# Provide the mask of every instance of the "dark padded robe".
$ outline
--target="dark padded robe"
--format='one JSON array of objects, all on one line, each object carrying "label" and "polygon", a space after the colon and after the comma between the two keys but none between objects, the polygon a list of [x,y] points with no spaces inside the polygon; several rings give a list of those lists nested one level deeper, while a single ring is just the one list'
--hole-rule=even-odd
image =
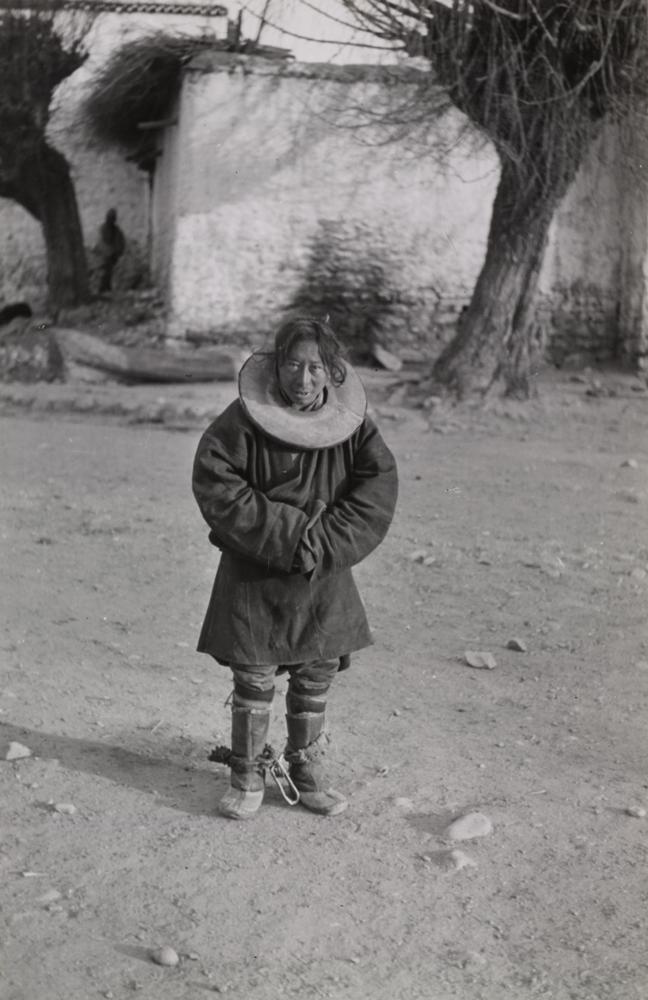
[{"label": "dark padded robe", "polygon": [[210,541],[223,551],[197,650],[211,654],[221,663],[287,665],[311,660],[339,658],[373,643],[364,610],[350,568],[366,557],[383,540],[393,517],[397,494],[396,462],[371,419],[367,417],[349,439],[335,446],[317,450],[299,450],[268,437],[249,420],[237,399],[213,422],[201,438],[194,463],[193,490],[201,511],[210,529]]}]

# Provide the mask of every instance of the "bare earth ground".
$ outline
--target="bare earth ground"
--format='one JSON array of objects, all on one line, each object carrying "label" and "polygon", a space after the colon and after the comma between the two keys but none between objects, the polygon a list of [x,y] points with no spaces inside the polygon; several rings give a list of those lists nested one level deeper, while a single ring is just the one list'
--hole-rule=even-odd
[{"label": "bare earth ground", "polygon": [[[213,743],[228,742],[228,673],[193,650],[217,562],[189,489],[191,462],[201,427],[177,431],[92,416],[4,416],[0,423],[2,534],[0,728],[2,927],[0,959],[2,1000],[91,1000],[95,997],[197,1000],[213,992],[237,1000],[329,997],[338,1000],[533,1000],[644,1000],[648,996],[647,821],[625,811],[648,807],[646,718],[648,702],[648,436],[648,399],[617,380],[618,396],[585,397],[584,386],[563,379],[546,384],[542,402],[483,414],[460,411],[434,429],[421,411],[378,410],[382,429],[399,460],[403,496],[388,542],[356,571],[377,639],[337,681],[331,703],[331,773],[352,800],[346,814],[326,820],[284,805],[273,787],[256,821],[239,825],[214,813],[228,771],[205,760]],[[443,835],[449,820],[473,809],[488,814],[495,827],[487,837],[454,845]],[[149,951],[166,943],[182,956],[176,969],[153,965]],[[462,661],[466,649],[492,651],[496,669],[474,670]],[[272,742],[283,742],[283,679],[275,705]],[[11,763],[4,760],[9,740],[27,745],[34,756]],[[456,845],[476,864],[456,869],[449,852]],[[512,636],[525,640],[527,653],[505,648]],[[409,558],[422,548],[434,561]],[[73,815],[55,809],[73,803]]]}]

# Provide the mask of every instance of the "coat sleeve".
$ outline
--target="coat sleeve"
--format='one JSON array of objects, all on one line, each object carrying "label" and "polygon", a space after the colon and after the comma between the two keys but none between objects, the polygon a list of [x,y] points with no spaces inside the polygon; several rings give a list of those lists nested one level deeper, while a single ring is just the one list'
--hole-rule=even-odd
[{"label": "coat sleeve", "polygon": [[237,420],[228,419],[230,412],[226,411],[207,430],[200,441],[194,461],[193,476],[193,492],[203,516],[211,530],[211,538],[218,546],[261,564],[270,569],[288,572],[292,570],[297,546],[308,522],[306,514],[290,504],[270,500],[260,491],[252,487],[246,478],[247,450],[246,432]]},{"label": "coat sleeve", "polygon": [[384,539],[393,518],[398,490],[396,462],[373,422],[366,418],[354,442],[353,471],[349,491],[335,503],[328,506],[314,522],[306,528],[297,556],[304,555],[302,572],[339,571],[359,563]]}]

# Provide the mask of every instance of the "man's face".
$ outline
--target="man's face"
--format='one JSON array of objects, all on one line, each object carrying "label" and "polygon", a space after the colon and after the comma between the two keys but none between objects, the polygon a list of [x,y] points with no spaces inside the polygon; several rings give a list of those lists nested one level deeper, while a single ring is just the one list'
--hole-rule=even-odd
[{"label": "man's face", "polygon": [[312,404],[318,397],[329,381],[329,376],[320,356],[318,347],[316,342],[311,340],[303,340],[295,343],[286,357],[280,365],[278,371],[279,384],[283,392],[294,405],[304,408]]}]

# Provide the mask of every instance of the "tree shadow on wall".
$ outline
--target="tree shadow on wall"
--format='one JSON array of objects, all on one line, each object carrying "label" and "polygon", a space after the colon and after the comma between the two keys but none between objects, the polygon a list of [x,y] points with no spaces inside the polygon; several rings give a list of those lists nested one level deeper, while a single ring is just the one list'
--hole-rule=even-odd
[{"label": "tree shadow on wall", "polygon": [[377,343],[388,349],[392,347],[397,307],[402,299],[394,286],[391,267],[384,249],[378,246],[379,238],[369,227],[359,223],[321,220],[317,232],[311,241],[308,264],[299,287],[293,296],[286,311],[287,316],[304,315],[326,318],[346,346],[351,360],[357,363],[371,363],[372,349]]}]

